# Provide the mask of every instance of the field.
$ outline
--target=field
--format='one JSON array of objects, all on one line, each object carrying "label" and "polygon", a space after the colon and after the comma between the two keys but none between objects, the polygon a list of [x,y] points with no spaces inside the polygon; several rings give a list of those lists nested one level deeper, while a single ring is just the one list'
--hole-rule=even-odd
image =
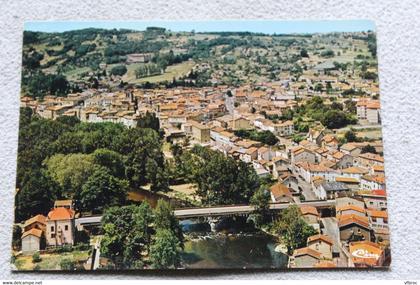
[{"label": "field", "polygon": [[127,73],[123,76],[123,80],[129,83],[135,83],[133,84],[140,83],[149,82],[154,83],[164,81],[171,81],[174,77],[177,78],[181,77],[187,74],[191,70],[195,63],[191,61],[187,61],[182,63],[168,66],[164,74],[137,79],[136,80],[135,74],[135,70],[142,64],[140,63],[127,65]]},{"label": "field", "polygon": [[41,261],[37,263],[32,263],[32,255],[26,256],[20,256],[16,258],[15,264],[18,270],[33,270],[36,265],[39,265],[39,270],[60,270],[60,263],[62,259],[68,258],[76,263],[80,261],[84,261],[88,259],[89,255],[89,251],[72,251],[74,252],[62,253],[51,253],[41,254]]}]

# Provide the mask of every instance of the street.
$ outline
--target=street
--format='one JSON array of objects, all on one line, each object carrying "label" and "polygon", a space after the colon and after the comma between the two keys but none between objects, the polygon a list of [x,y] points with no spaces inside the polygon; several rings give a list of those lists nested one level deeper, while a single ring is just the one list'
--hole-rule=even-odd
[{"label": "street", "polygon": [[298,187],[300,187],[301,191],[305,198],[305,200],[318,200],[318,199],[315,195],[310,184],[305,181],[300,177],[298,173],[294,172],[293,174],[294,174],[298,181]]},{"label": "street", "polygon": [[337,267],[346,267],[348,266],[348,262],[347,258],[342,249],[339,237],[339,231],[337,222],[336,218],[332,217],[327,217],[329,218],[321,218],[321,220],[324,226],[323,233],[323,234],[327,235],[333,240],[334,244],[334,248],[338,249],[339,251],[340,257],[334,259],[337,265]]}]

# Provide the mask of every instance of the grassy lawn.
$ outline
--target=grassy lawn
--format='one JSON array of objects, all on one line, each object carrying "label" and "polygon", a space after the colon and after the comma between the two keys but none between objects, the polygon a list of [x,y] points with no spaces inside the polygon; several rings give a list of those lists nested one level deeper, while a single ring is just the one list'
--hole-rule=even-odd
[{"label": "grassy lawn", "polygon": [[164,81],[171,81],[174,77],[177,78],[181,77],[187,74],[191,70],[194,65],[194,61],[187,61],[182,63],[168,66],[165,73],[160,75],[153,76],[137,79],[136,80],[135,74],[135,70],[141,65],[143,65],[139,63],[135,64],[126,65],[127,69],[127,74],[123,75],[123,80],[129,83],[143,83],[148,81],[152,83]]},{"label": "grassy lawn", "polygon": [[40,270],[60,270],[60,261],[66,258],[76,261],[74,262],[85,260],[89,257],[88,251],[74,251],[72,252],[64,253],[58,254],[60,253],[51,253],[41,254],[41,258],[42,260],[38,263],[32,263],[32,255],[28,256],[21,256],[17,257],[15,264],[18,270],[33,270],[36,265],[39,265]]},{"label": "grassy lawn", "polygon": [[91,71],[91,68],[89,67],[77,67],[79,68],[75,68],[64,73],[64,75],[68,78],[66,79],[72,80],[76,80],[80,74]]}]

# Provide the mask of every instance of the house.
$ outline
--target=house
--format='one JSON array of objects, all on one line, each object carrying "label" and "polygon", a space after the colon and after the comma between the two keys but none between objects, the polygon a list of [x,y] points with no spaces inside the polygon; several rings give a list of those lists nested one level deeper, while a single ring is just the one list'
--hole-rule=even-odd
[{"label": "house", "polygon": [[358,119],[365,120],[372,124],[377,124],[381,122],[380,107],[380,100],[375,100],[361,99],[356,103],[357,113]]},{"label": "house", "polygon": [[337,138],[335,136],[328,134],[324,136],[321,141],[321,146],[324,147],[325,147],[330,150],[336,150],[338,147],[339,142]]},{"label": "house", "polygon": [[388,215],[386,210],[367,210],[367,214],[369,219],[369,223],[372,229],[373,227],[374,231],[376,229],[381,229],[388,228]]},{"label": "house", "polygon": [[74,218],[75,214],[74,210],[63,207],[58,207],[50,211],[46,219],[46,238],[47,246],[59,246],[67,244],[73,245],[74,241]]},{"label": "house", "polygon": [[349,246],[349,250],[352,261],[355,267],[379,267],[383,265],[385,258],[384,250],[376,243],[368,241],[360,241],[356,242],[351,242]]},{"label": "house", "polygon": [[361,184],[360,188],[364,190],[374,190],[385,189],[385,176],[381,175],[365,175],[361,177]]},{"label": "house", "polygon": [[369,168],[372,166],[376,165],[380,166],[384,166],[384,158],[381,156],[377,154],[371,153],[361,153],[356,159],[356,163],[360,166],[364,167]]},{"label": "house", "polygon": [[349,167],[341,170],[341,175],[342,177],[353,178],[360,182],[360,178],[364,175],[368,174],[369,171],[367,169],[360,167],[352,166],[354,167]]},{"label": "house", "polygon": [[373,165],[369,170],[369,174],[374,175],[383,175],[385,174],[384,170],[384,166],[378,165]]},{"label": "house", "polygon": [[354,160],[353,156],[344,153],[339,151],[335,151],[331,156],[331,158],[328,158],[332,161],[335,161],[335,168],[340,168],[338,169],[347,168],[353,166]]},{"label": "house", "polygon": [[373,190],[371,191],[366,191],[366,193],[362,193],[358,194],[363,198],[365,204],[368,209],[382,210],[386,210],[387,208],[386,190]]},{"label": "house", "polygon": [[345,184],[350,190],[355,191],[359,189],[360,182],[355,178],[345,177],[340,176],[335,178],[335,181],[338,182]]},{"label": "house", "polygon": [[321,253],[311,248],[307,247],[303,248],[300,248],[295,250],[293,254],[293,259],[291,262],[291,266],[295,268],[311,268],[315,266],[321,259]]},{"label": "house", "polygon": [[334,199],[340,197],[344,197],[351,196],[351,190],[343,183],[338,182],[334,181],[325,181],[325,182],[318,184],[314,184],[315,187],[314,190],[315,195],[320,199]]},{"label": "house", "polygon": [[35,228],[36,229],[38,229],[42,231],[45,231],[46,223],[46,217],[40,214],[37,215],[25,221],[25,222],[23,226],[23,231],[25,232]]},{"label": "house", "polygon": [[353,205],[359,208],[364,208],[365,206],[364,202],[360,200],[348,197],[342,197],[336,199],[336,208],[345,207],[343,206]]},{"label": "house", "polygon": [[303,219],[310,225],[316,225],[316,229],[320,230],[319,229],[319,220],[320,216],[316,208],[312,206],[301,206],[300,209],[302,216]]},{"label": "house", "polygon": [[327,181],[335,181],[335,177],[337,176],[338,172],[335,170],[325,166],[317,164],[312,164],[305,162],[300,162],[295,164],[296,169],[299,174],[306,182],[311,183],[315,176],[316,177],[320,177]]},{"label": "house", "polygon": [[345,241],[360,240],[364,240],[371,241],[371,230],[369,226],[369,222],[367,217],[362,217],[358,215],[341,215],[339,219],[338,223],[340,234],[340,240]]},{"label": "house", "polygon": [[343,144],[340,148],[340,151],[346,154],[348,154],[354,157],[358,156],[361,152],[362,148],[354,143],[345,143],[347,144]]},{"label": "house", "polygon": [[258,150],[258,159],[260,160],[271,161],[275,156],[275,152],[270,149],[272,148],[266,147],[260,147]]},{"label": "house", "polygon": [[366,107],[366,118],[369,123],[374,124],[379,124],[381,121],[380,105],[379,100],[377,101],[368,103]]},{"label": "house", "polygon": [[24,255],[28,255],[32,254],[32,253],[40,250],[41,238],[43,234],[42,230],[35,228],[33,228],[23,233],[21,238],[22,244],[22,252]]},{"label": "house", "polygon": [[191,126],[192,137],[197,141],[200,143],[205,143],[209,142],[211,138],[210,135],[210,129],[208,126],[198,123],[200,122],[192,121],[192,120],[188,122]]},{"label": "house", "polygon": [[316,128],[310,128],[308,134],[308,141],[309,141],[318,145],[321,145],[322,141],[323,138],[325,134],[324,135],[325,128],[318,127]]},{"label": "house", "polygon": [[282,202],[291,203],[294,201],[291,193],[288,187],[280,183],[277,183],[270,187],[270,194],[272,202]]},{"label": "house", "polygon": [[246,129],[244,130],[252,129],[253,127],[249,120],[245,118],[241,117],[237,118],[235,118],[231,121],[230,128],[234,130],[235,130]]},{"label": "house", "polygon": [[273,130],[274,135],[282,137],[285,136],[289,136],[293,135],[294,131],[294,125],[293,121],[290,120],[279,123],[277,123],[273,124],[274,132]]},{"label": "house", "polygon": [[300,146],[294,147],[296,148],[291,149],[290,156],[291,154],[291,160],[292,164],[295,164],[299,162],[306,162],[314,164],[316,161],[316,156],[314,152],[308,149],[304,148]]},{"label": "house", "polygon": [[365,207],[361,207],[354,205],[345,205],[337,207],[336,208],[336,217],[339,218],[342,216],[349,215],[357,215],[362,217],[366,217],[366,212],[364,208]]},{"label": "house", "polygon": [[331,260],[332,258],[333,244],[334,244],[332,239],[325,235],[320,234],[308,237],[307,242],[307,246],[312,249],[320,253],[322,259],[327,259]]}]

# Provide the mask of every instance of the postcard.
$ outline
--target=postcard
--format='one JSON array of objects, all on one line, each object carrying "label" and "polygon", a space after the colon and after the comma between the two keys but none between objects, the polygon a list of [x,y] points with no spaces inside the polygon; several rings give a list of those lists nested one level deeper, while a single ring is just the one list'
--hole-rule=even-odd
[{"label": "postcard", "polygon": [[20,122],[11,264],[15,271],[52,270],[74,271],[170,269],[341,268],[388,267],[391,262],[382,136],[376,31],[373,22],[363,20],[341,21],[238,21],[64,22],[27,22],[23,33]]}]

